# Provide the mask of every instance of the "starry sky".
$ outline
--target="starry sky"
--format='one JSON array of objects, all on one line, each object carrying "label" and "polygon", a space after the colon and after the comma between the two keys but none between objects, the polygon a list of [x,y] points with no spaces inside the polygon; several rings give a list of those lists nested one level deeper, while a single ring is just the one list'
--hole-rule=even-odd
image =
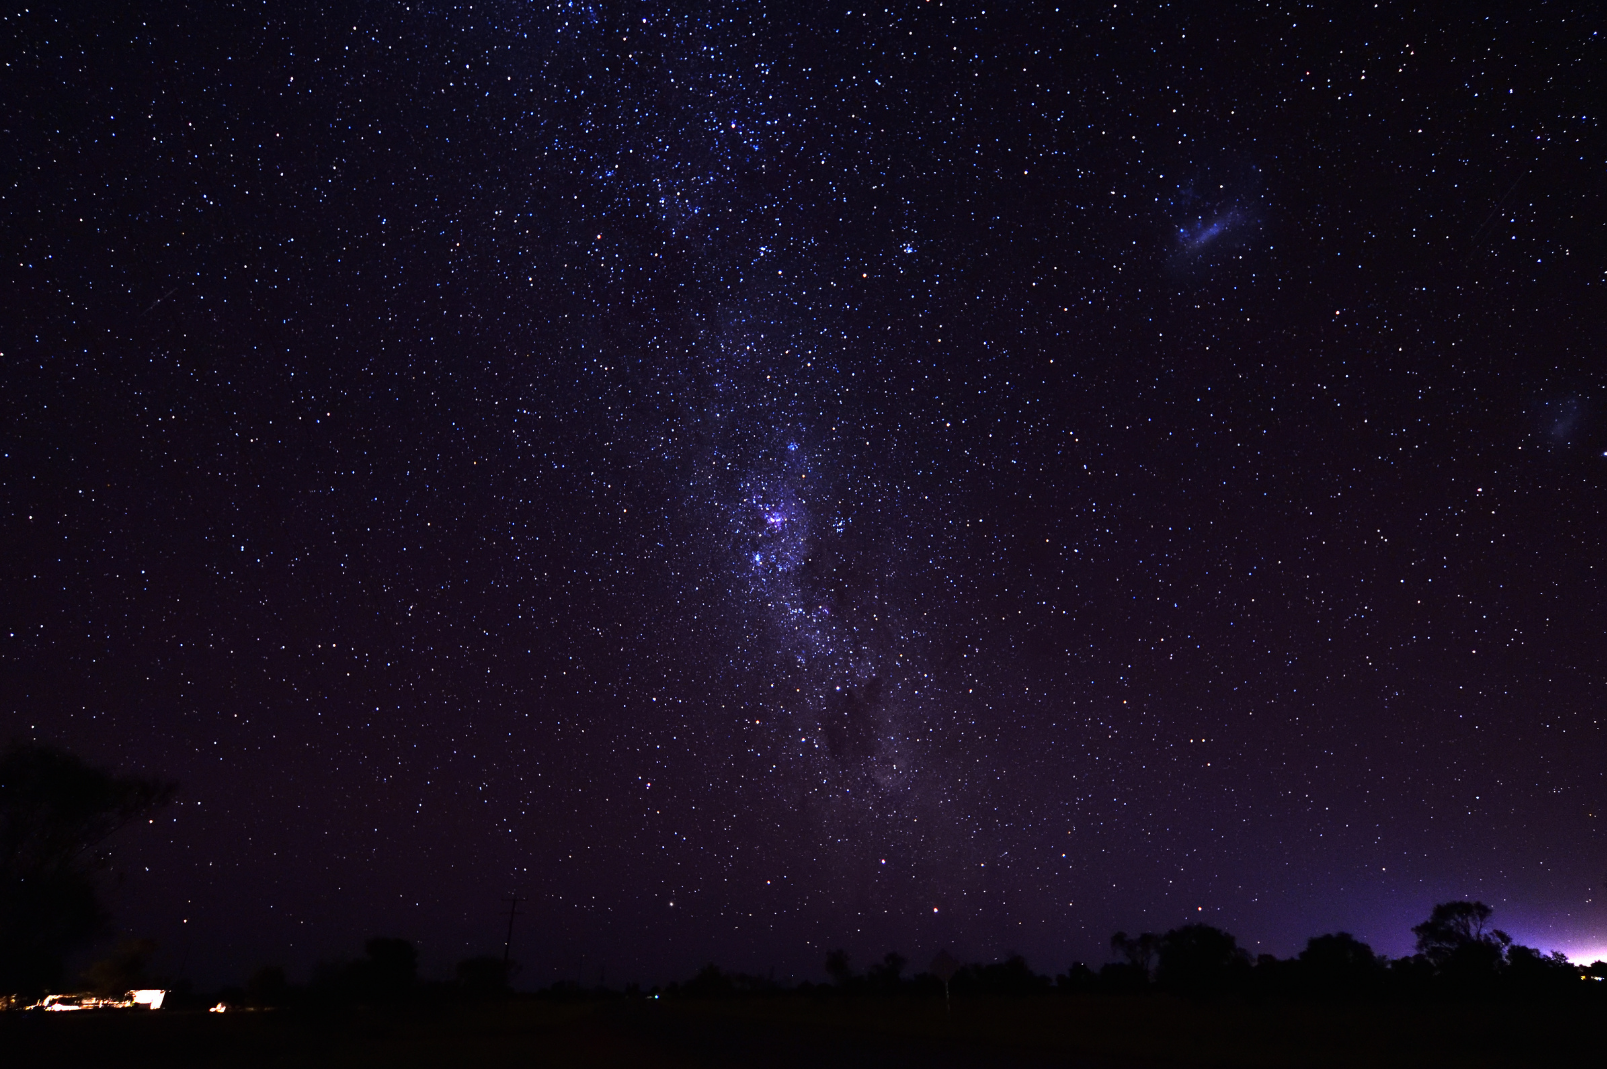
[{"label": "starry sky", "polygon": [[1016,950],[1042,971],[1106,959],[1108,935],[1205,920],[1279,955],[1341,927],[1396,955],[1436,900],[1479,897],[1518,940],[1588,956],[1607,948],[1604,329],[1607,323],[1600,10],[1473,4],[1430,18],[1396,5],[878,4],[476,3],[40,5],[4,17],[0,476],[3,555],[0,730],[179,781],[178,801],[119,840],[109,891],[121,929],[161,940],[169,967],[210,982],[352,954],[374,933],[415,939],[427,973],[501,946],[507,895],[518,892],[520,982],[670,980],[703,965],[816,978],[826,949],[989,960]]}]

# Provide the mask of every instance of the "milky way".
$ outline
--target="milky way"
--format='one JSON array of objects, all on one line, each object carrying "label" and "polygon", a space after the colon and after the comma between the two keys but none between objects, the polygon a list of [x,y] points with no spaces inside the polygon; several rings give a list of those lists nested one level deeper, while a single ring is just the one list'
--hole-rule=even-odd
[{"label": "milky way", "polygon": [[884,7],[713,5],[383,6],[347,16],[180,4],[124,15],[25,12],[7,21],[4,359],[5,729],[180,781],[179,802],[117,844],[114,907],[122,930],[161,940],[169,968],[221,983],[277,961],[296,977],[382,933],[418,940],[428,972],[500,947],[505,894],[529,900],[514,949],[524,982],[666,980],[704,965],[813,977],[827,948],[991,959],[1014,949],[1044,971],[1105,956],[1109,934],[1208,919],[1277,954],[1341,927],[1397,953],[1435,900],[1481,897],[1522,942],[1565,949],[1603,942],[1602,465],[1600,130],[1584,20],[1426,17],[1389,11],[970,5],[924,1]]}]

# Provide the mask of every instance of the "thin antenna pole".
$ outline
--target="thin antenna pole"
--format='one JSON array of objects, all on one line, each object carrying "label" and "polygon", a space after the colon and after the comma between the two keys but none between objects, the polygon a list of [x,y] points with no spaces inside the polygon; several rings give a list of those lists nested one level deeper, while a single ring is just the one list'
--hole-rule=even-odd
[{"label": "thin antenna pole", "polygon": [[523,900],[515,893],[504,900],[510,904],[505,942],[503,962],[505,971],[510,962],[512,933],[518,904]]}]

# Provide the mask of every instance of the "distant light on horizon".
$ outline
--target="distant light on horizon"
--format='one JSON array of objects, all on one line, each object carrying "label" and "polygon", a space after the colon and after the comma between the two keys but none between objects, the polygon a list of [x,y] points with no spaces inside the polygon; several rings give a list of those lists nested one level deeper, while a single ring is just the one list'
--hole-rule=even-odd
[{"label": "distant light on horizon", "polygon": [[1607,945],[1600,945],[1593,949],[1587,950],[1575,950],[1563,948],[1559,948],[1567,957],[1572,964],[1588,966],[1600,961],[1607,961]]}]

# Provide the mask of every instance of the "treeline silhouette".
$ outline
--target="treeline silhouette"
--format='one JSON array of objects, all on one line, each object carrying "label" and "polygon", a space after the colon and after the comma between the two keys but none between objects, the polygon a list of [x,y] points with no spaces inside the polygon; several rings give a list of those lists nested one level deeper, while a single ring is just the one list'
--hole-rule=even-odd
[{"label": "treeline silhouette", "polygon": [[[1167,994],[1197,999],[1229,997],[1334,1001],[1365,1001],[1486,998],[1594,998],[1607,1004],[1607,962],[1578,967],[1559,952],[1546,953],[1516,943],[1505,933],[1489,926],[1492,908],[1480,902],[1457,901],[1437,904],[1427,920],[1413,928],[1417,952],[1390,960],[1347,931],[1314,936],[1295,957],[1252,956],[1229,931],[1197,922],[1160,933],[1114,934],[1109,944],[1117,960],[1095,968],[1078,961],[1055,977],[1036,973],[1019,954],[994,963],[954,967],[946,988],[952,995],[1026,996],[1060,994]],[[818,985],[806,982],[790,988],[765,977],[726,972],[711,964],[684,983],[667,985],[664,995],[706,998],[793,991],[845,995],[943,995],[944,980],[929,970],[906,975],[908,960],[894,952],[856,973],[846,952],[834,949],[823,962],[831,983]]]},{"label": "treeline silhouette", "polygon": [[[707,965],[689,979],[645,990],[634,984],[618,990],[565,980],[520,996],[552,1000],[640,998],[727,999],[795,994],[826,998],[1032,996],[1165,994],[1199,1000],[1226,998],[1359,1002],[1488,999],[1592,999],[1607,1006],[1607,962],[1577,967],[1559,953],[1548,954],[1515,943],[1504,932],[1490,927],[1491,907],[1466,901],[1437,904],[1428,919],[1414,928],[1416,953],[1390,960],[1345,931],[1314,936],[1294,958],[1249,954],[1231,933],[1207,924],[1187,924],[1160,934],[1116,932],[1109,942],[1116,960],[1094,968],[1078,961],[1056,976],[1037,974],[1019,954],[994,963],[958,964],[942,954],[931,970],[910,971],[908,959],[893,951],[858,972],[845,950],[830,951],[824,961],[828,982],[791,982]],[[400,938],[369,939],[362,959],[319,965],[306,985],[291,985],[278,967],[261,968],[244,987],[224,991],[223,999],[238,1008],[375,1005],[420,1001],[471,1001],[513,997],[513,966],[500,957],[476,957],[459,962],[454,982],[420,981],[415,947]]]},{"label": "treeline silhouette", "polygon": [[1283,960],[1267,953],[1252,957],[1230,933],[1206,924],[1187,924],[1159,935],[1115,933],[1110,945],[1120,960],[1096,971],[1078,963],[1056,979],[1056,988],[1090,991],[1159,991],[1194,997],[1229,995],[1280,996],[1333,1000],[1431,997],[1584,995],[1607,996],[1607,990],[1590,981],[1607,979],[1607,962],[1577,967],[1559,952],[1547,953],[1514,943],[1505,933],[1488,925],[1493,909],[1483,903],[1462,901],[1437,904],[1428,919],[1413,928],[1417,953],[1389,960],[1346,931],[1311,937],[1297,956]]},{"label": "treeline silhouette", "polygon": [[[831,951],[824,962],[829,984],[792,984],[708,965],[689,980],[644,992],[634,985],[617,992],[564,980],[538,993],[548,998],[639,996],[721,998],[793,991],[826,995],[1122,993],[1163,992],[1198,998],[1233,996],[1341,1000],[1444,997],[1606,997],[1607,963],[1576,967],[1561,955],[1523,946],[1489,924],[1493,910],[1483,903],[1462,901],[1437,904],[1428,919],[1415,927],[1416,953],[1389,960],[1346,932],[1314,936],[1296,957],[1251,956],[1230,933],[1206,924],[1188,924],[1163,933],[1115,934],[1109,943],[1117,960],[1095,968],[1078,962],[1056,977],[1036,974],[1019,955],[997,963],[961,965],[943,954],[927,970],[908,973],[910,962],[895,952],[857,973],[845,951]],[[109,914],[101,900],[101,881],[109,866],[107,843],[118,830],[168,802],[176,788],[164,780],[94,768],[68,752],[46,745],[15,739],[0,752],[0,995],[30,996],[62,988],[69,954],[110,932]],[[460,961],[453,981],[420,981],[415,947],[400,938],[373,938],[360,959],[319,965],[307,984],[293,985],[278,966],[260,968],[244,986],[224,992],[225,1003],[261,1008],[497,998],[511,993],[514,968],[505,957],[481,956]],[[148,969],[155,946],[146,940],[125,940],[111,956],[92,965],[79,977],[89,988],[106,992],[171,983]]]},{"label": "treeline silhouette", "polygon": [[363,958],[319,963],[306,984],[292,984],[282,966],[266,965],[256,970],[243,986],[224,988],[216,998],[222,1009],[248,1010],[391,1005],[422,1002],[443,1003],[496,999],[512,995],[511,979],[518,967],[503,958],[491,956],[472,957],[458,962],[453,981],[422,980],[418,975],[417,950],[412,943],[402,938],[376,937],[366,941]]},{"label": "treeline silhouette", "polygon": [[[1019,954],[997,963],[965,965],[954,972],[948,987],[953,994],[1023,995],[1057,993],[1132,994],[1150,992],[1197,998],[1228,997],[1366,1000],[1485,997],[1595,997],[1607,1003],[1607,962],[1578,967],[1559,952],[1547,953],[1515,943],[1506,933],[1488,926],[1493,910],[1483,903],[1462,901],[1437,904],[1428,919],[1413,929],[1417,953],[1390,960],[1348,932],[1312,936],[1297,957],[1282,959],[1270,954],[1250,955],[1230,932],[1202,923],[1183,925],[1160,934],[1115,932],[1109,944],[1118,960],[1095,968],[1079,962],[1054,977],[1035,973]],[[832,951],[824,963],[836,989],[846,992],[941,992],[943,982],[929,972],[902,979],[903,958],[894,953],[861,975],[852,972],[845,952]],[[699,993],[713,990],[713,975],[708,968],[697,979]]]}]

